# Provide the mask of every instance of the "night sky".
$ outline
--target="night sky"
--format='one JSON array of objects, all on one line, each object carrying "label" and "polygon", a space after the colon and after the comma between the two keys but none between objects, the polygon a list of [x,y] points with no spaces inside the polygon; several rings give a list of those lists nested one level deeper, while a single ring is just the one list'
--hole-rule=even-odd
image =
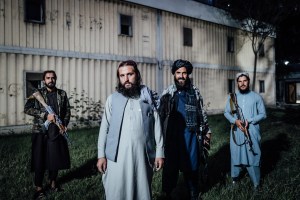
[{"label": "night sky", "polygon": [[280,26],[277,33],[276,46],[276,59],[278,63],[281,60],[287,60],[291,63],[298,63],[300,66],[300,9],[297,13],[287,18]]}]

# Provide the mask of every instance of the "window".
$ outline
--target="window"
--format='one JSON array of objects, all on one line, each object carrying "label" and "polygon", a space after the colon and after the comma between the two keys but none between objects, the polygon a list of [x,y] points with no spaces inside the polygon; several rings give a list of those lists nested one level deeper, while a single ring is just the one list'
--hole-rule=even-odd
[{"label": "window", "polygon": [[265,93],[265,85],[264,80],[260,80],[259,83],[259,93]]},{"label": "window", "polygon": [[300,83],[298,82],[289,82],[291,83],[286,83],[286,102],[289,103],[295,104],[295,103],[299,104],[300,102]]},{"label": "window", "polygon": [[265,55],[265,51],[264,44],[262,43],[260,43],[258,52],[259,56],[260,57],[264,57]]},{"label": "window", "polygon": [[44,24],[45,22],[45,0],[25,0],[25,21],[28,22]]},{"label": "window", "polygon": [[192,29],[188,28],[185,28],[184,26],[183,31],[183,45],[186,46],[192,46]]},{"label": "window", "polygon": [[227,39],[227,52],[233,53],[234,51],[234,38],[230,36],[228,36]]},{"label": "window", "polygon": [[121,14],[120,17],[120,33],[121,35],[132,36],[132,16],[124,15]]},{"label": "window", "polygon": [[228,79],[228,93],[232,93],[235,92],[235,83],[234,79]]},{"label": "window", "polygon": [[27,99],[31,94],[32,96],[32,94],[35,89],[39,89],[39,88],[43,87],[43,83],[42,79],[43,73],[34,72],[30,73],[31,72],[27,72],[25,73],[26,85],[26,95]]}]

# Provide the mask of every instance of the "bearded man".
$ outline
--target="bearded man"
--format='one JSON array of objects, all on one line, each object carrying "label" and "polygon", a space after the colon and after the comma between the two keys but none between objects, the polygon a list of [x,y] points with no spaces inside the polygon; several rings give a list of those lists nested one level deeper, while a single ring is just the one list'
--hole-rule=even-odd
[{"label": "bearded man", "polygon": [[[159,112],[163,126],[165,141],[165,165],[162,176],[162,188],[163,194],[168,200],[172,197],[171,192],[176,187],[179,174],[179,171],[183,172],[184,177],[190,196],[190,200],[195,200],[199,198],[199,175],[200,157],[202,149],[198,147],[205,145],[208,149],[210,143],[211,133],[208,123],[206,112],[203,108],[203,99],[198,88],[195,87],[191,82],[189,76],[192,72],[193,68],[192,64],[188,61],[179,59],[174,62],[172,66],[172,73],[174,76],[174,84],[170,85],[167,89],[163,91],[160,103]],[[204,139],[198,140],[199,137]]]},{"label": "bearded man", "polygon": [[118,85],[115,92],[108,97],[106,102],[99,133],[98,144],[98,160],[97,165],[98,169],[102,174],[102,181],[104,186],[106,198],[108,200],[124,199],[125,200],[149,200],[152,198],[151,187],[153,172],[160,170],[163,166],[164,160],[163,137],[161,131],[159,116],[156,109],[158,100],[157,95],[147,87],[141,84],[141,76],[136,63],[131,60],[120,62],[117,72]]},{"label": "bearded man", "polygon": [[[236,184],[240,177],[241,169],[246,168],[254,186],[255,192],[259,188],[260,182],[260,165],[261,153],[260,144],[261,138],[259,124],[262,120],[266,118],[266,112],[263,100],[261,96],[255,92],[249,89],[250,82],[249,73],[243,72],[236,75],[238,90],[235,94],[229,95],[224,114],[227,119],[232,125],[230,136],[231,167],[231,175],[233,180],[233,184]],[[237,111],[240,110],[240,113]]]},{"label": "bearded man", "polygon": [[[32,131],[32,149],[31,168],[35,173],[34,182],[36,187],[36,191],[34,195],[34,199],[41,199],[45,198],[45,189],[55,192],[63,190],[58,186],[56,181],[58,174],[58,170],[70,168],[70,159],[67,141],[64,138],[55,122],[56,119],[54,115],[47,112],[41,103],[33,97],[34,98],[29,98],[25,105],[24,112],[29,115],[34,116],[34,123]],[[69,101],[66,92],[63,90],[56,88],[56,83],[57,77],[55,71],[51,70],[46,70],[43,74],[43,82],[45,86],[38,90],[48,106],[49,105],[61,120],[66,132],[71,114]],[[43,179],[45,170],[48,170],[49,184],[46,188],[43,187]],[[46,129],[45,124],[49,124]]]}]

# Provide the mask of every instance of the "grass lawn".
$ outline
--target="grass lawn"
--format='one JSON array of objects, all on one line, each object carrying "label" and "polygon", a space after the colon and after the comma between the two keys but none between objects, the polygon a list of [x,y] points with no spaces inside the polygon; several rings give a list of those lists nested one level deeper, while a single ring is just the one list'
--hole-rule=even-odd
[{"label": "grass lawn", "polygon": [[[212,147],[210,151],[209,166],[209,177],[206,185],[201,185],[202,194],[203,199],[214,200],[220,199],[224,200],[229,199],[272,199],[292,200],[300,199],[300,110],[290,110],[268,109],[267,113],[268,119],[261,123],[262,143],[262,190],[257,197],[253,195],[251,182],[247,173],[241,181],[238,187],[231,188],[230,169],[229,136],[230,125],[222,115],[209,116],[209,122],[213,132]],[[104,199],[104,192],[101,180],[101,175],[97,172],[96,167],[98,129],[87,129],[70,131],[69,134],[74,144],[70,147],[71,163],[71,169],[60,171],[58,180],[65,191],[55,194],[49,194],[46,199],[59,199],[63,200],[68,199],[76,200],[97,199]],[[4,200],[9,199],[32,199],[34,190],[33,179],[33,175],[30,171],[30,160],[31,138],[31,134],[25,134],[21,135],[0,136],[0,150],[1,154],[0,169],[0,198]],[[154,176],[152,188],[153,188],[153,199],[158,200],[161,188],[161,172],[157,172]],[[173,194],[176,199],[187,199],[187,193],[181,176],[178,181],[178,185]]]}]

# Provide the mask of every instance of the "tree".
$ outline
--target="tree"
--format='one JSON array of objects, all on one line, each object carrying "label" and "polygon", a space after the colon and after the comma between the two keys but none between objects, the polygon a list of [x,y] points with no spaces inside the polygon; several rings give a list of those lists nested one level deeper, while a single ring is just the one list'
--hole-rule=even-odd
[{"label": "tree", "polygon": [[271,36],[275,36],[277,28],[282,21],[286,18],[287,14],[294,10],[298,6],[297,0],[237,0],[220,0],[216,2],[216,6],[226,10],[230,15],[234,19],[240,24],[241,28],[245,30],[245,33],[250,40],[252,45],[252,49],[254,54],[254,64],[253,77],[252,90],[255,90],[256,75],[257,67],[257,61],[266,39]]}]

